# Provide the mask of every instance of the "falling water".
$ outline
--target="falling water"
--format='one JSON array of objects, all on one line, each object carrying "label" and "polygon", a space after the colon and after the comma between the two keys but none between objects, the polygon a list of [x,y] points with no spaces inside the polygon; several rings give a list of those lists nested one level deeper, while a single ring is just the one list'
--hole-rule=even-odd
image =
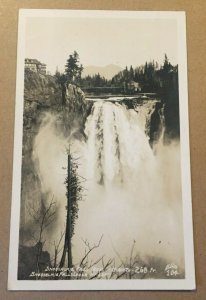
[{"label": "falling water", "polygon": [[86,123],[85,132],[87,136],[87,142],[84,148],[84,175],[87,180],[87,196],[84,202],[80,204],[79,217],[76,228],[76,234],[74,238],[74,251],[77,259],[83,255],[84,248],[79,239],[81,238],[93,243],[98,241],[101,235],[105,235],[98,253],[113,257],[117,254],[123,258],[128,257],[133,241],[136,241],[136,252],[145,257],[150,255],[163,258],[169,261],[174,261],[183,265],[183,248],[181,214],[181,197],[179,159],[178,145],[164,146],[162,142],[164,131],[164,120],[161,114],[161,135],[155,155],[149,144],[149,139],[148,135],[151,115],[155,107],[153,100],[147,101],[142,105],[138,105],[133,109],[129,109],[117,102],[99,101],[94,103],[92,112]]},{"label": "falling water", "polygon": [[87,149],[88,159],[88,180],[92,180],[92,184],[96,182],[105,186],[121,183],[124,185],[128,184],[131,178],[141,172],[141,167],[148,165],[151,167],[155,163],[152,150],[149,145],[147,136],[144,131],[147,120],[147,113],[146,109],[143,116],[141,110],[137,113],[133,110],[128,110],[123,106],[119,104],[108,102],[95,102],[92,114],[89,118],[86,125],[86,134],[88,137]]},{"label": "falling water", "polygon": [[[125,105],[115,102],[98,100],[94,102],[92,111],[87,120],[85,126],[86,141],[64,137],[55,125],[58,119],[53,115],[46,114],[35,140],[33,158],[41,182],[42,192],[49,196],[54,195],[58,210],[57,219],[48,233],[47,241],[58,241],[60,234],[64,231],[65,219],[66,192],[65,181],[66,172],[62,167],[67,167],[67,158],[66,149],[72,141],[71,150],[79,159],[79,174],[86,179],[84,197],[84,201],[79,202],[79,212],[75,227],[75,233],[72,239],[73,259],[74,263],[78,264],[84,255],[86,246],[96,244],[103,235],[100,246],[90,254],[91,261],[102,256],[124,260],[128,258],[135,240],[135,246],[134,253],[139,255],[146,260],[150,256],[164,259],[169,263],[175,262],[184,268],[182,219],[180,156],[178,143],[172,143],[168,146],[163,144],[164,126],[164,119],[161,111],[161,132],[160,139],[156,144],[155,152],[149,145],[149,137],[151,116],[155,108],[155,101],[151,100],[138,104],[132,109],[128,109]],[[47,242],[45,246],[49,252],[53,251]]]}]

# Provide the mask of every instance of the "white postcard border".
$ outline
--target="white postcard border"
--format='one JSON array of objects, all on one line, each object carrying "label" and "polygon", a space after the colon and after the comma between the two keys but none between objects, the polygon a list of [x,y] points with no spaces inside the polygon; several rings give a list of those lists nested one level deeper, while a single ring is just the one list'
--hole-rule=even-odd
[{"label": "white postcard border", "polygon": [[[185,16],[185,12],[135,11],[105,11],[73,10],[21,9],[19,13],[18,41],[17,62],[16,100],[15,109],[14,153],[13,154],[13,173],[12,202],[10,228],[9,272],[8,283],[8,290],[191,290],[195,289],[194,255],[193,242],[192,210],[191,193],[190,159],[189,142],[188,103],[187,74],[186,27]],[[180,109],[180,131],[181,137],[180,141],[181,149],[182,192],[183,206],[184,237],[185,273],[185,279],[145,279],[113,280],[96,280],[92,281],[86,280],[58,280],[40,280],[36,281],[30,280],[17,280],[18,255],[19,233],[20,209],[21,179],[22,138],[23,136],[23,102],[24,80],[24,59],[26,19],[30,17],[62,17],[79,18],[83,17],[96,18],[130,18],[149,19],[153,18],[164,19],[176,19],[178,26],[178,54],[179,76],[179,96],[181,100],[179,103]]]}]

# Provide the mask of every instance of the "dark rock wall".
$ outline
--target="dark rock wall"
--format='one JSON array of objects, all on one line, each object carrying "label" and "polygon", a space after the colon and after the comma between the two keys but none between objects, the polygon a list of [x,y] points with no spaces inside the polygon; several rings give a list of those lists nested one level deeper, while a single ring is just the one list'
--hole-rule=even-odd
[{"label": "dark rock wall", "polygon": [[[21,208],[21,226],[25,227],[29,221],[26,215],[26,202],[30,201],[35,203],[41,205],[41,192],[40,181],[35,171],[35,167],[32,159],[32,155],[34,140],[39,130],[45,112],[49,112],[57,116],[57,122],[56,126],[58,132],[63,133],[65,137],[70,135],[72,129],[75,128],[74,133],[75,137],[80,139],[84,138],[84,124],[90,109],[91,103],[87,104],[84,94],[80,88],[74,85],[67,83],[62,87],[55,76],[45,75],[33,72],[29,70],[25,70],[24,87],[24,104],[23,127],[23,138],[22,161],[22,180],[21,199],[22,203]],[[64,88],[64,93],[61,89]]]}]

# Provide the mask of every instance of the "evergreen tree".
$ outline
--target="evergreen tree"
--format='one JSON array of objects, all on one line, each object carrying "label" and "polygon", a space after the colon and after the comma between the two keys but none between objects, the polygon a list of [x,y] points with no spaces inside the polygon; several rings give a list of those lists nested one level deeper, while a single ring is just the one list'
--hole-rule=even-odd
[{"label": "evergreen tree", "polygon": [[126,83],[128,82],[129,78],[129,72],[127,66],[126,66],[125,70],[123,72],[124,79]]},{"label": "evergreen tree", "polygon": [[80,81],[82,70],[83,72],[83,67],[79,62],[79,56],[77,52],[75,50],[74,53],[68,56],[70,57],[67,60],[65,68],[65,73],[68,81],[72,82],[76,82]]},{"label": "evergreen tree", "polygon": [[130,81],[133,81],[134,79],[134,71],[132,65],[130,66],[129,77]]},{"label": "evergreen tree", "polygon": [[166,54],[165,55],[165,56],[163,68],[164,72],[167,73],[172,69],[172,65],[170,63],[168,58]]}]

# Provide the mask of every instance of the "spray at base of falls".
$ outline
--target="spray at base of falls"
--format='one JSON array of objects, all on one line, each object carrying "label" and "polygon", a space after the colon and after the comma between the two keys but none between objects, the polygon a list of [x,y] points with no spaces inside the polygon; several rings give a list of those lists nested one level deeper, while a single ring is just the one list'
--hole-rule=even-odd
[{"label": "spray at base of falls", "polygon": [[[155,146],[156,156],[149,145],[147,134],[149,121],[154,105],[153,101],[148,102],[143,106],[139,106],[134,110],[128,110],[121,104],[106,102],[95,102],[92,113],[87,120],[85,132],[88,138],[84,156],[86,160],[86,171],[84,175],[87,179],[88,196],[84,203],[80,204],[79,218],[77,222],[76,236],[86,237],[89,242],[98,241],[99,237],[104,234],[101,251],[111,257],[118,251],[119,255],[123,258],[129,255],[133,241],[136,240],[136,251],[145,256],[149,255],[158,256],[183,264],[183,243],[181,213],[181,187],[178,145],[163,146],[162,140]],[[81,249],[80,244],[76,242],[78,246],[74,249]]]},{"label": "spray at base of falls", "polygon": [[[169,262],[175,262],[184,267],[183,246],[182,213],[180,167],[180,156],[178,144],[173,143],[166,147],[162,142],[156,144],[155,156],[149,144],[147,135],[150,118],[154,103],[148,101],[146,105],[139,106],[134,110],[129,110],[122,105],[116,103],[97,101],[93,106],[93,110],[86,123],[85,130],[87,137],[87,142],[73,141],[73,149],[81,159],[80,175],[87,179],[85,186],[87,190],[85,200],[79,203],[79,214],[75,229],[75,234],[72,241],[74,262],[78,263],[84,255],[85,246],[82,240],[86,240],[92,245],[98,242],[101,236],[104,235],[100,245],[95,252],[93,259],[104,255],[110,258],[117,257],[117,253],[123,259],[128,258],[133,241],[135,241],[135,251],[145,259],[149,256],[160,257]],[[35,144],[35,158],[38,163],[38,171],[43,185],[45,189],[56,197],[59,207],[58,232],[60,232],[65,222],[65,187],[63,177],[59,172],[66,163],[65,146],[70,142],[59,136],[53,127],[54,121],[47,120],[38,133]]]}]

